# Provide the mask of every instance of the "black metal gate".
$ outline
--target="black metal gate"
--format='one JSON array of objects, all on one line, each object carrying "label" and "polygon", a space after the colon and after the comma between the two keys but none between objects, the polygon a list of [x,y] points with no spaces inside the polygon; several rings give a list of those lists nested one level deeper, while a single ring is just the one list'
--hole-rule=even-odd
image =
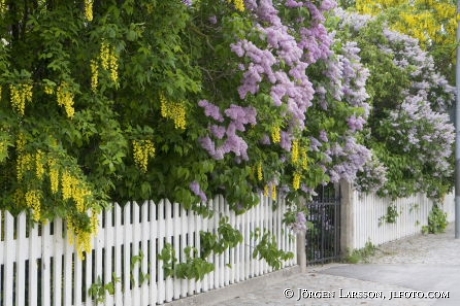
[{"label": "black metal gate", "polygon": [[317,196],[313,197],[312,201],[307,203],[308,213],[306,217],[308,224],[306,235],[306,247],[307,265],[328,262],[340,259],[341,254],[340,251],[340,213],[341,209],[340,204],[340,187],[334,188],[334,184],[329,184],[325,186],[321,186],[316,190]]}]

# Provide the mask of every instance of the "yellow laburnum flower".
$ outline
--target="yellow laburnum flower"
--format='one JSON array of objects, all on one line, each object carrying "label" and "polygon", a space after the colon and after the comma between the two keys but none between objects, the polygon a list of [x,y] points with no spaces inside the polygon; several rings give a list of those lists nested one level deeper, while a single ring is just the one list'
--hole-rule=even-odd
[{"label": "yellow laburnum flower", "polygon": [[268,197],[270,193],[270,186],[266,185],[264,187],[264,196],[267,196]]},{"label": "yellow laburnum flower", "polygon": [[138,167],[144,172],[146,172],[148,167],[148,159],[155,156],[155,148],[153,142],[150,140],[133,140],[133,154],[134,160],[137,166]]},{"label": "yellow laburnum flower", "polygon": [[41,195],[39,190],[31,190],[26,192],[25,197],[26,206],[33,210],[33,219],[36,221],[40,220],[41,214]]},{"label": "yellow laburnum flower", "polygon": [[61,178],[61,184],[62,196],[64,200],[68,200],[68,199],[72,198],[73,179],[72,177],[68,171],[64,171]]},{"label": "yellow laburnum flower", "polygon": [[93,92],[95,92],[97,91],[98,81],[99,71],[99,67],[97,62],[98,61],[92,60],[90,65],[91,69],[91,87]]},{"label": "yellow laburnum flower", "polygon": [[274,126],[272,129],[271,134],[273,143],[280,143],[281,139],[281,130],[279,126]]},{"label": "yellow laburnum flower", "polygon": [[43,179],[45,172],[45,170],[43,162],[44,156],[43,154],[39,149],[35,155],[35,169],[37,177],[40,181]]},{"label": "yellow laburnum flower", "polygon": [[92,21],[93,19],[93,0],[85,0],[85,16],[88,21]]},{"label": "yellow laburnum flower", "polygon": [[295,165],[299,160],[300,147],[299,140],[295,139],[292,144],[292,161]]},{"label": "yellow laburnum flower", "polygon": [[164,95],[160,93],[160,112],[163,118],[172,119],[174,123],[176,129],[185,129],[186,125],[186,109],[184,103],[168,101]]},{"label": "yellow laburnum flower", "polygon": [[21,115],[24,115],[25,107],[26,102],[31,102],[32,100],[32,85],[30,84],[22,83],[24,84],[10,85],[11,99],[11,101],[13,108],[17,110]]},{"label": "yellow laburnum flower", "polygon": [[263,177],[263,171],[262,164],[263,163],[259,162],[257,168],[257,176],[259,181],[262,181]]},{"label": "yellow laburnum flower", "polygon": [[50,188],[52,193],[55,194],[58,192],[59,188],[59,171],[57,167],[56,161],[50,158],[49,160],[48,158],[49,177],[50,181]]},{"label": "yellow laburnum flower", "polygon": [[66,113],[69,118],[73,118],[75,111],[73,106],[74,102],[74,95],[71,91],[67,82],[62,82],[62,83],[57,89],[57,101],[59,106],[63,106],[65,109]]},{"label": "yellow laburnum flower", "polygon": [[117,83],[118,81],[118,58],[113,49],[107,42],[103,41],[101,44],[100,55],[100,59],[102,68],[110,72],[110,76],[113,82]]},{"label": "yellow laburnum flower", "polygon": [[271,195],[272,199],[276,199],[277,197],[277,187],[276,185],[272,185],[271,191]]},{"label": "yellow laburnum flower", "polygon": [[301,179],[302,177],[300,173],[296,172],[295,171],[293,178],[293,188],[294,190],[298,190],[300,187]]},{"label": "yellow laburnum flower", "polygon": [[16,171],[17,177],[18,180],[22,180],[23,177],[25,172],[28,171],[32,170],[33,166],[34,159],[31,154],[20,154],[17,159]]}]

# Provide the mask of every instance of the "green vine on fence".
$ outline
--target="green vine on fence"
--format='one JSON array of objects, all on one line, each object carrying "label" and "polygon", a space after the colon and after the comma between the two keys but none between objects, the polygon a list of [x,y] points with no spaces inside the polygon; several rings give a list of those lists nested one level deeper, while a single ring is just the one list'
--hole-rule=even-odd
[{"label": "green vine on fence", "polygon": [[399,217],[400,213],[397,210],[397,208],[395,204],[392,204],[387,207],[387,213],[383,216],[379,218],[379,226],[381,226],[383,222],[384,223],[392,224],[396,223],[397,217]]},{"label": "green vine on fence", "polygon": [[291,252],[286,252],[278,248],[278,244],[275,236],[271,232],[264,229],[263,232],[260,228],[256,228],[254,232],[250,236],[256,240],[260,240],[255,248],[253,252],[253,258],[263,259],[272,267],[276,270],[282,268],[282,262],[293,258],[294,254]]},{"label": "green vine on fence", "polygon": [[170,243],[166,243],[158,258],[164,262],[163,266],[163,270],[166,277],[174,277],[182,279],[195,279],[195,281],[203,279],[205,275],[213,271],[215,266],[211,263],[210,263],[198,256],[197,257],[198,251],[196,248],[188,246],[184,248],[184,253],[186,257],[186,261],[182,263],[177,263],[178,261],[175,251],[173,247]]},{"label": "green vine on fence", "polygon": [[106,298],[106,294],[114,295],[115,291],[115,285],[121,281],[121,278],[119,277],[114,273],[112,275],[112,280],[106,284],[104,284],[100,276],[98,276],[97,281],[91,285],[88,291],[89,296],[95,301],[96,305],[99,303],[103,303],[104,302]]},{"label": "green vine on fence", "polygon": [[218,235],[213,233],[209,232],[200,231],[201,258],[205,259],[207,257],[213,252],[217,254],[223,253],[226,249],[235,247],[244,240],[241,232],[231,226],[232,225],[228,223],[229,217],[224,217],[219,220]]}]

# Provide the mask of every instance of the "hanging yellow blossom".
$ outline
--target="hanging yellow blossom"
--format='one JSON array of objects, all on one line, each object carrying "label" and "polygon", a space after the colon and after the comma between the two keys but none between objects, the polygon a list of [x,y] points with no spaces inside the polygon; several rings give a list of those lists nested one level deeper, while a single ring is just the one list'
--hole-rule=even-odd
[{"label": "hanging yellow blossom", "polygon": [[57,101],[59,106],[64,106],[66,113],[69,118],[73,118],[75,111],[73,106],[74,102],[74,94],[72,93],[68,83],[66,82],[62,82],[60,86],[57,89]]},{"label": "hanging yellow blossom", "polygon": [[299,140],[297,139],[295,139],[292,144],[292,161],[295,165],[298,162],[299,158],[300,147]]},{"label": "hanging yellow blossom", "polygon": [[257,168],[257,176],[259,181],[262,181],[263,177],[263,171],[262,164],[263,163],[259,162]]},{"label": "hanging yellow blossom", "polygon": [[267,196],[268,197],[270,193],[270,187],[269,185],[265,185],[264,188],[264,196]]},{"label": "hanging yellow blossom", "polygon": [[175,102],[168,101],[164,95],[160,93],[160,109],[162,117],[172,119],[174,123],[176,129],[185,129],[186,125],[186,110],[183,103]]},{"label": "hanging yellow blossom", "polygon": [[92,60],[90,65],[91,69],[91,87],[93,92],[97,92],[98,80],[99,67],[97,61],[93,60]]},{"label": "hanging yellow blossom", "polygon": [[271,134],[273,143],[280,143],[281,139],[281,130],[279,126],[274,126],[272,129]]},{"label": "hanging yellow blossom", "polygon": [[49,174],[50,184],[50,188],[52,193],[55,194],[58,192],[59,188],[59,171],[55,160],[51,158],[49,158],[48,161]]},{"label": "hanging yellow blossom", "polygon": [[24,115],[25,107],[26,102],[31,102],[32,100],[32,84],[23,83],[21,84],[11,84],[10,87],[11,97],[11,101],[13,108],[17,110],[21,115]]},{"label": "hanging yellow blossom", "polygon": [[43,179],[45,172],[44,163],[43,165],[44,156],[43,151],[42,153],[39,149],[35,155],[35,169],[37,177],[40,181]]},{"label": "hanging yellow blossom", "polygon": [[301,179],[302,177],[300,173],[296,172],[295,171],[293,178],[293,186],[294,190],[298,190],[300,187]]},{"label": "hanging yellow blossom", "polygon": [[103,69],[108,71],[110,72],[110,76],[113,82],[116,83],[118,82],[118,58],[113,49],[107,42],[103,41],[101,45],[100,55],[101,65]]},{"label": "hanging yellow blossom", "polygon": [[36,221],[40,220],[41,212],[41,195],[39,190],[31,190],[26,192],[25,197],[26,206],[32,209],[33,215],[33,219]]},{"label": "hanging yellow blossom", "polygon": [[31,154],[24,154],[20,153],[17,159],[16,169],[17,179],[20,181],[23,177],[26,171],[30,171],[33,169],[33,165],[34,159]]},{"label": "hanging yellow blossom", "polygon": [[85,0],[85,16],[88,21],[92,21],[93,19],[93,0]]},{"label": "hanging yellow blossom", "polygon": [[72,196],[72,177],[68,171],[64,171],[61,178],[61,186],[62,196],[64,200],[67,200],[71,198]]},{"label": "hanging yellow blossom", "polygon": [[133,154],[136,165],[144,172],[146,172],[148,167],[148,159],[155,156],[155,148],[153,142],[150,140],[133,140]]},{"label": "hanging yellow blossom", "polygon": [[271,190],[271,195],[272,199],[276,200],[277,198],[277,186],[273,184]]}]

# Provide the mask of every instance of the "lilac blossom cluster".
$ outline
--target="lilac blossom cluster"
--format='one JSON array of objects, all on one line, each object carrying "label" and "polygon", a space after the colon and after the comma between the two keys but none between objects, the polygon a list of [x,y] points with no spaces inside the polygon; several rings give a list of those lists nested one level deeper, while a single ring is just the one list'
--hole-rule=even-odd
[{"label": "lilac blossom cluster", "polygon": [[203,190],[202,191],[200,184],[196,181],[192,181],[194,182],[190,183],[189,187],[196,196],[200,197],[201,201],[203,202],[207,202],[207,197]]},{"label": "lilac blossom cluster", "polygon": [[247,153],[248,145],[244,139],[236,133],[239,132],[246,132],[246,125],[256,125],[257,110],[253,107],[244,107],[232,104],[229,108],[225,109],[224,113],[229,122],[227,125],[223,125],[225,120],[219,107],[206,100],[200,100],[199,105],[204,109],[207,116],[222,124],[211,124],[209,128],[213,138],[223,141],[223,144],[217,146],[215,141],[209,135],[199,139],[202,146],[214,159],[219,160],[223,159],[225,154],[232,152],[238,157],[248,161],[249,158]]},{"label": "lilac blossom cluster", "polygon": [[[309,27],[301,27],[297,30],[300,35],[299,41],[295,38],[290,24],[284,24],[274,3],[270,0],[246,0],[246,7],[254,16],[257,22],[257,30],[266,39],[266,46],[261,47],[245,39],[235,42],[231,47],[233,52],[244,60],[241,66],[243,73],[243,79],[242,84],[238,89],[241,99],[245,99],[248,94],[258,94],[261,82],[270,84],[270,93],[274,106],[286,105],[289,119],[287,128],[283,131],[281,145],[286,151],[290,151],[290,142],[294,130],[301,130],[305,129],[306,111],[312,104],[314,93],[313,85],[306,72],[307,68],[319,60],[328,58],[332,53],[330,49],[331,40],[324,25],[324,12],[328,11],[335,6],[335,2],[328,0],[322,1],[318,7],[311,1],[285,1],[284,5],[290,9],[295,9],[301,6],[308,8],[312,16]],[[304,20],[298,20],[299,24]]]}]

